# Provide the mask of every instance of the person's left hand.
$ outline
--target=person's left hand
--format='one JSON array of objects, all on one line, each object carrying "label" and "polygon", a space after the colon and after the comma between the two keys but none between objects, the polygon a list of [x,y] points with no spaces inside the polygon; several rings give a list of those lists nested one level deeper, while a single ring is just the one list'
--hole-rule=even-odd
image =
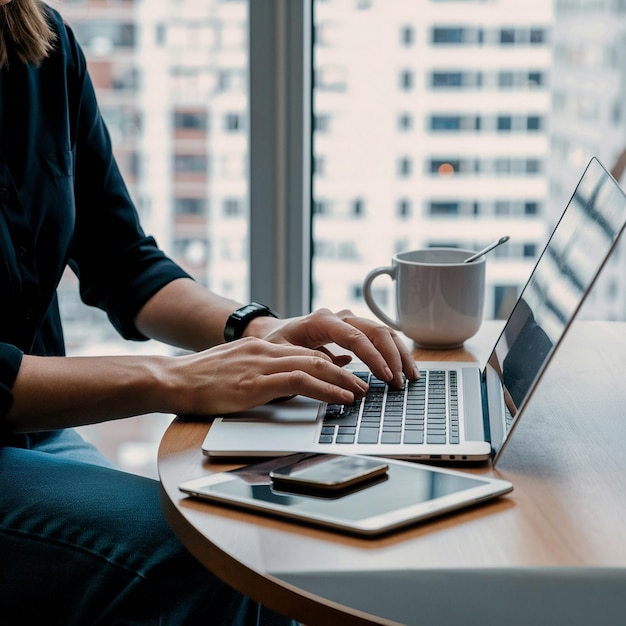
[{"label": "person's left hand", "polygon": [[327,309],[321,309],[307,315],[283,320],[271,320],[280,323],[261,338],[274,343],[286,343],[321,350],[330,356],[336,365],[344,366],[350,362],[352,357],[346,354],[336,355],[326,348],[327,344],[334,343],[352,352],[371,369],[375,376],[397,387],[402,386],[402,373],[410,380],[419,378],[419,371],[408,347],[394,330],[377,322],[356,316],[350,310],[344,310],[334,313]]}]

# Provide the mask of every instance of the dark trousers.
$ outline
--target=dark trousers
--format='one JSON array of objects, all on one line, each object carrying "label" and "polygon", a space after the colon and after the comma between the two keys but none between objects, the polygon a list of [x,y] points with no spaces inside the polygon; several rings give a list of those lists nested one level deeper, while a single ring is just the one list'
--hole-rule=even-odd
[{"label": "dark trousers", "polygon": [[117,470],[73,430],[41,434],[15,437],[0,449],[0,622],[7,626],[40,623],[52,626],[143,625],[179,626],[201,624],[213,626],[292,625],[292,621],[269,611],[233,590],[196,561],[185,549],[168,526],[159,507],[158,482]]}]

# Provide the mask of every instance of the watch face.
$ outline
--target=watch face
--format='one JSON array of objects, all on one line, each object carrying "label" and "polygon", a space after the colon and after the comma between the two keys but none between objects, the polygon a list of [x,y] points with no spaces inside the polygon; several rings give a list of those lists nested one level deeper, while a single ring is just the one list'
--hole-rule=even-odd
[{"label": "watch face", "polygon": [[257,305],[249,304],[237,310],[235,314],[239,319],[243,320],[249,315],[253,313],[262,309],[265,310],[265,307],[260,307]]},{"label": "watch face", "polygon": [[232,313],[229,317],[224,330],[224,337],[227,342],[232,341],[241,337],[248,322],[258,316],[269,316],[278,317],[267,306],[253,302],[238,309]]}]

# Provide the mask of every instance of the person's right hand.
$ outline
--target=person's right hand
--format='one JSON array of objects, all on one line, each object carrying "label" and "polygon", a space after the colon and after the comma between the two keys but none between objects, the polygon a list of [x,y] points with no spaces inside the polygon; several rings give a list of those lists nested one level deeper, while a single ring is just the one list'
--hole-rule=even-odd
[{"label": "person's right hand", "polygon": [[166,369],[167,410],[177,414],[214,415],[244,410],[280,398],[295,395],[302,395],[330,403],[349,404],[366,393],[367,385],[349,371],[334,364],[329,356],[317,350],[286,344],[277,344],[255,338],[249,337],[200,352],[172,358]]}]

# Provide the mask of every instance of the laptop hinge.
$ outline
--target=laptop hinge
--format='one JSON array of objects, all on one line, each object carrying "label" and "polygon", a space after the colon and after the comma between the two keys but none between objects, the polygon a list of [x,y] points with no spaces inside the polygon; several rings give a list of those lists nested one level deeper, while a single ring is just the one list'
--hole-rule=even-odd
[{"label": "laptop hinge", "polygon": [[482,370],[480,378],[481,399],[482,405],[482,413],[484,428],[485,441],[491,443],[491,429],[489,407],[486,376],[486,368]]}]

